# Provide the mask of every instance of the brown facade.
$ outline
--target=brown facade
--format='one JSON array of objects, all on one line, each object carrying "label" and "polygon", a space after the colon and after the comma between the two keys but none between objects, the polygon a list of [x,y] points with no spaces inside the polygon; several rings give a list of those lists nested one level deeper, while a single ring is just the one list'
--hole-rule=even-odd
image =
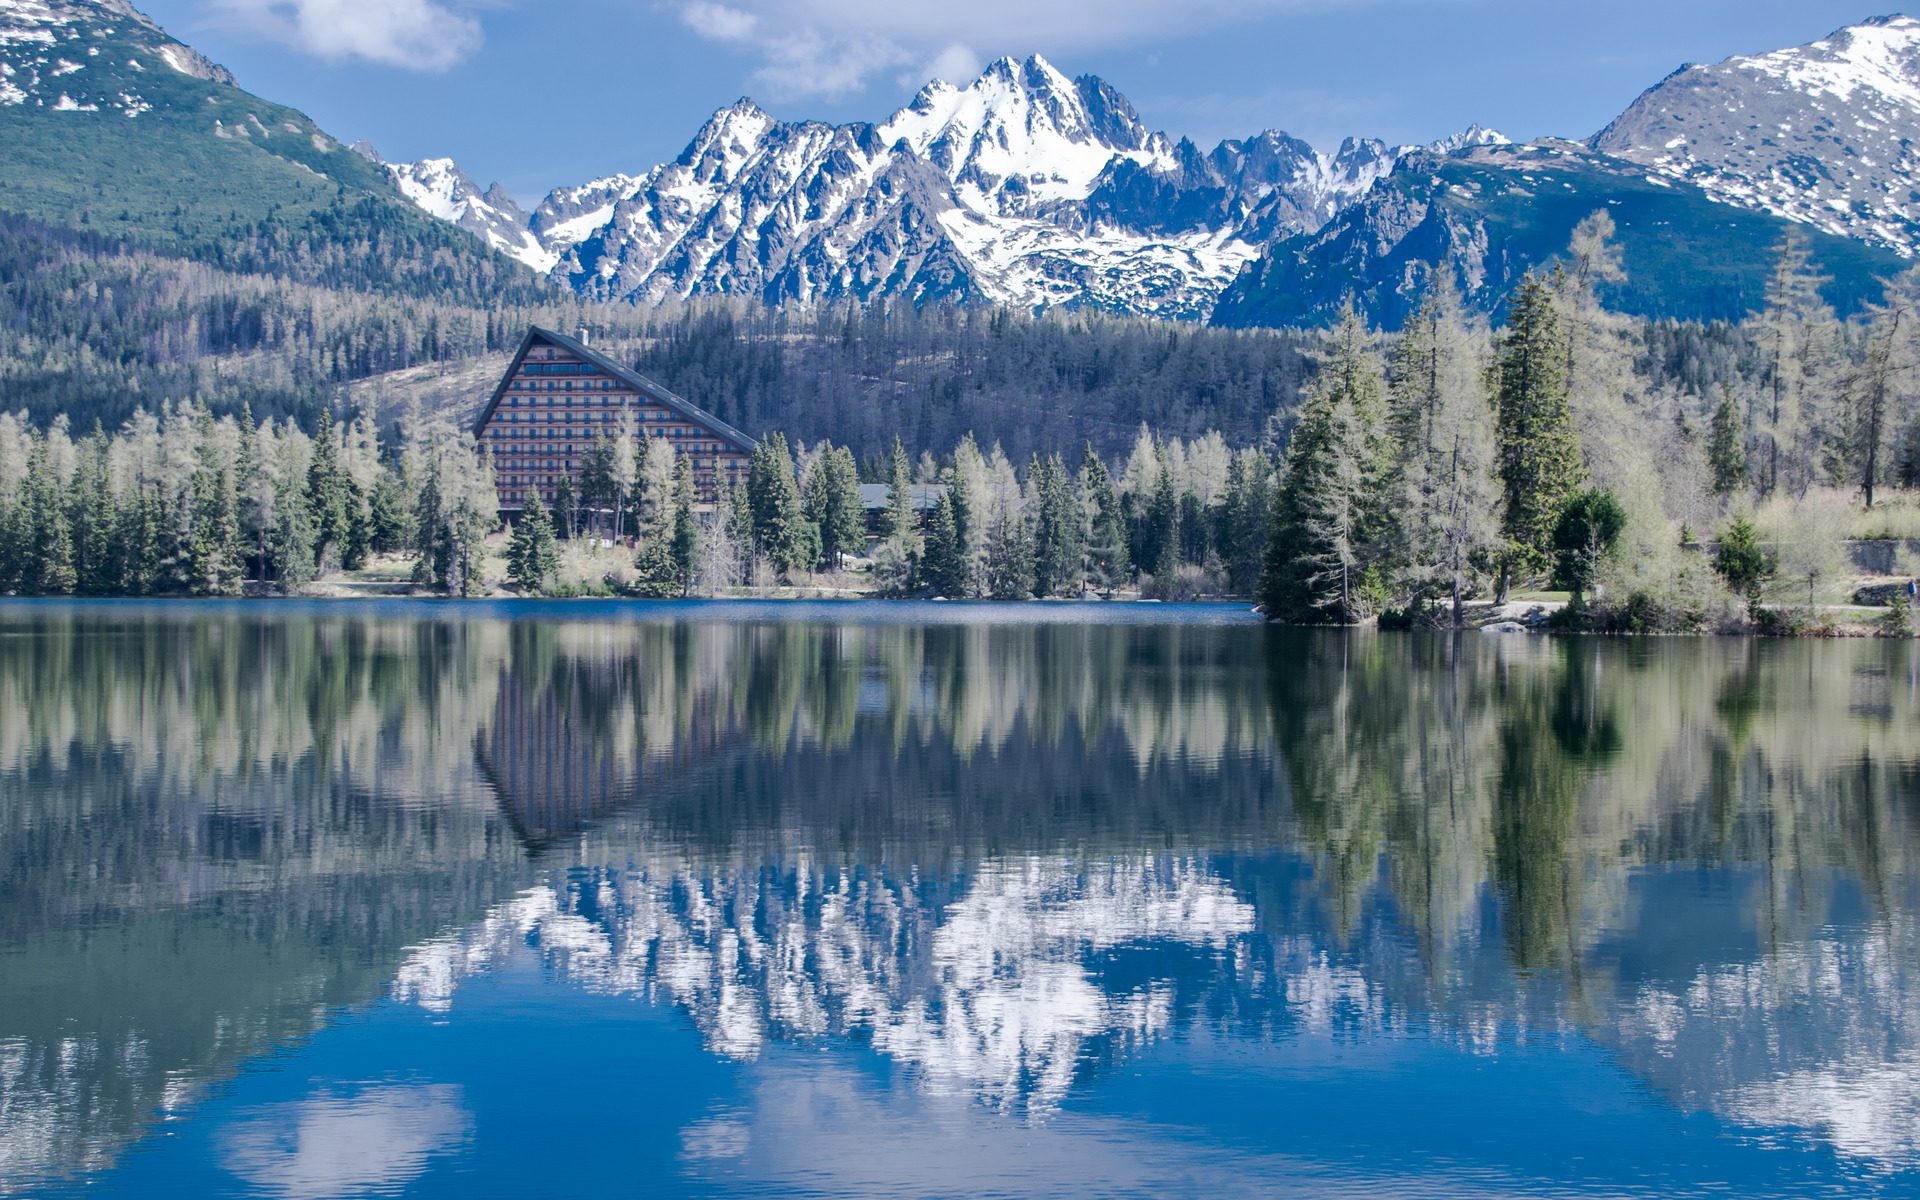
[{"label": "brown facade", "polygon": [[624,414],[631,414],[637,436],[665,438],[691,459],[698,502],[710,505],[722,491],[745,479],[754,442],[745,435],[664,388],[596,352],[581,341],[535,327],[528,334],[475,427],[480,444],[492,453],[501,510],[515,513],[524,507],[527,496],[537,492],[550,507],[561,476],[572,476],[577,490],[596,437],[615,438]]}]

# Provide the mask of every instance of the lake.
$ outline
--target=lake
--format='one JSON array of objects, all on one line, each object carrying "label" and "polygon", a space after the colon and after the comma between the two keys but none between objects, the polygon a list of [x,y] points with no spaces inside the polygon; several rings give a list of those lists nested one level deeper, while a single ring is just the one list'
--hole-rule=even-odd
[{"label": "lake", "polygon": [[0,602],[0,1194],[262,1197],[1053,1194],[1461,1197],[1920,1195],[1920,655],[1910,643],[1343,633],[1271,629],[1233,608],[1193,606]]}]

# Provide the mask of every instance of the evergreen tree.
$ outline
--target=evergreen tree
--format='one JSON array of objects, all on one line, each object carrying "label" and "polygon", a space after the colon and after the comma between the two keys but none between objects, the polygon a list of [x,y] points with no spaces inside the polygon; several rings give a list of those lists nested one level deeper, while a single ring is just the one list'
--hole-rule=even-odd
[{"label": "evergreen tree", "polygon": [[1778,572],[1778,555],[1762,545],[1756,527],[1746,515],[1736,515],[1721,534],[1714,558],[1714,568],[1731,590],[1752,604],[1758,601],[1764,588]]},{"label": "evergreen tree", "polygon": [[330,412],[323,407],[313,439],[306,489],[306,506],[311,518],[314,539],[313,554],[316,570],[323,572],[336,566],[344,566],[352,556],[352,509],[355,501],[353,481],[341,470],[339,440]]},{"label": "evergreen tree", "polygon": [[1369,344],[1371,335],[1350,308],[1331,337],[1329,350],[1287,448],[1285,475],[1275,504],[1262,597],[1268,618],[1294,623],[1352,624],[1370,615],[1361,584],[1380,553],[1374,540],[1379,524],[1380,486],[1387,469],[1382,370]]},{"label": "evergreen tree", "polygon": [[822,556],[828,569],[838,569],[848,555],[860,553],[865,543],[865,510],[859,494],[858,468],[849,449],[828,446],[823,448],[814,469],[808,475],[803,507],[806,517],[818,531]]},{"label": "evergreen tree", "polygon": [[1747,460],[1743,425],[1731,386],[1723,385],[1721,400],[1712,417],[1708,445],[1709,483],[1712,494],[1724,498],[1745,490],[1747,483]]},{"label": "evergreen tree", "polygon": [[988,528],[987,543],[986,576],[989,597],[998,600],[1023,600],[1032,597],[1034,589],[1034,540],[1026,521],[1017,512],[1003,510]]},{"label": "evergreen tree", "polygon": [[969,569],[963,537],[958,527],[955,508],[956,489],[947,487],[942,490],[933,510],[926,536],[922,573],[924,584],[928,591],[937,596],[957,599],[966,596]]},{"label": "evergreen tree", "polygon": [[1574,609],[1582,607],[1587,593],[1594,585],[1602,565],[1614,551],[1627,524],[1626,513],[1612,492],[1602,489],[1589,489],[1577,493],[1568,500],[1554,529],[1554,586],[1570,591]]},{"label": "evergreen tree", "polygon": [[917,545],[919,538],[919,519],[913,500],[910,470],[907,456],[900,440],[895,437],[889,462],[889,486],[888,507],[883,533],[884,538],[904,547]]},{"label": "evergreen tree", "polygon": [[1032,459],[1027,473],[1032,490],[1034,570],[1033,590],[1036,595],[1076,597],[1081,593],[1083,582],[1083,555],[1081,520],[1078,506],[1064,464],[1058,455]]},{"label": "evergreen tree", "polygon": [[1086,531],[1086,579],[1103,596],[1109,597],[1130,579],[1131,573],[1126,518],[1110,473],[1089,442],[1084,451],[1079,483],[1081,508]]},{"label": "evergreen tree", "polygon": [[530,492],[518,521],[514,524],[508,547],[508,576],[524,593],[533,594],[543,591],[557,572],[559,560],[551,519],[536,490]]},{"label": "evergreen tree", "polygon": [[674,468],[672,499],[673,510],[670,543],[670,552],[683,597],[692,594],[698,546],[698,532],[695,513],[695,490],[691,458],[680,454]]},{"label": "evergreen tree", "polygon": [[1499,472],[1504,492],[1503,535],[1508,545],[1502,563],[1500,595],[1504,598],[1508,576],[1514,571],[1536,575],[1548,566],[1553,534],[1566,501],[1580,485],[1583,473],[1568,404],[1563,337],[1552,281],[1529,272],[1513,295],[1507,324],[1498,341],[1495,380]]},{"label": "evergreen tree", "polygon": [[571,473],[563,473],[555,486],[555,503],[554,508],[559,518],[559,533],[569,541],[575,540],[578,516],[578,498]]},{"label": "evergreen tree", "polygon": [[32,498],[29,514],[31,533],[32,590],[45,595],[71,595],[77,584],[69,516],[64,503],[64,486],[44,440],[35,453],[31,469],[30,489]]},{"label": "evergreen tree", "polygon": [[1225,570],[1227,590],[1234,595],[1250,596],[1258,589],[1264,562],[1273,496],[1273,473],[1271,464],[1264,453],[1256,449],[1247,449],[1234,454],[1229,464],[1226,492],[1216,537]]},{"label": "evergreen tree", "polygon": [[810,570],[819,557],[819,533],[803,510],[789,447],[784,435],[776,432],[761,441],[749,464],[748,491],[753,517],[754,541],[780,576],[789,577],[797,570]]}]

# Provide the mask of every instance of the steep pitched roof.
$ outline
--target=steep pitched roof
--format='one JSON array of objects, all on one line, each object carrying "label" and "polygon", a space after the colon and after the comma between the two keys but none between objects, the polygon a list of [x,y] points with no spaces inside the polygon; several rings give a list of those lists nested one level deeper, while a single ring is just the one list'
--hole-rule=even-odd
[{"label": "steep pitched roof", "polygon": [[537,326],[531,326],[488,402],[481,411],[472,428],[477,435],[495,412],[508,384],[534,345],[544,343],[569,352],[611,376],[625,386],[641,393],[646,399],[677,412],[690,421],[703,425],[734,444],[736,449],[749,454],[757,448],[757,441],[656,382],[602,354],[574,338]]}]

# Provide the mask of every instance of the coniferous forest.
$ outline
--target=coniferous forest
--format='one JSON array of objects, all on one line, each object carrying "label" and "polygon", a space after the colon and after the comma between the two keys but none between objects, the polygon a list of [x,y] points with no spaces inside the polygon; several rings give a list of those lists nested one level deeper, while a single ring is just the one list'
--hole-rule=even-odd
[{"label": "coniferous forest", "polygon": [[[25,594],[287,593],[376,559],[409,561],[414,585],[463,595],[490,590],[687,595],[776,582],[836,585],[897,596],[1256,596],[1273,617],[1304,623],[1464,620],[1467,604],[1553,590],[1571,600],[1572,621],[1623,629],[1807,623],[1849,575],[1849,539],[1918,536],[1909,491],[1920,484],[1920,270],[1888,281],[1883,299],[1851,322],[1835,317],[1800,241],[1781,243],[1763,309],[1738,325],[1643,322],[1610,314],[1597,295],[1623,271],[1607,217],[1596,213],[1556,262],[1526,277],[1495,324],[1473,317],[1443,284],[1389,337],[1350,312],[1329,331],[1225,331],[1088,314],[1027,315],[967,308],[782,311],[730,305],[648,309],[590,307],[529,292],[486,305],[420,300],[228,270],[9,218],[0,225],[8,415],[0,420],[0,588]],[[427,392],[376,410],[354,402],[356,383],[505,353],[529,323],[588,328],[641,370],[763,439],[748,486],[719,505],[695,506],[686,470],[663,445],[629,438],[598,444],[551,513],[533,510],[502,532],[487,464],[476,470],[466,419],[483,397]],[[895,503],[870,519],[859,483],[889,484]]]}]

